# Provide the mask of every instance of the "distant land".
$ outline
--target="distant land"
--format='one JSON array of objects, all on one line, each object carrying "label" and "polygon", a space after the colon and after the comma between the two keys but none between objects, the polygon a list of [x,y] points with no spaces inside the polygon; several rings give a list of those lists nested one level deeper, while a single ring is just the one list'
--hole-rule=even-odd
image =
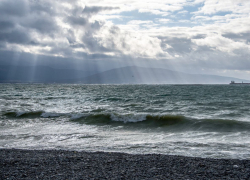
[{"label": "distant land", "polygon": [[229,84],[233,80],[236,82],[250,82],[249,80],[239,79],[231,77],[227,77],[214,75],[212,75],[190,74],[158,68],[148,68],[132,66],[117,68],[86,77],[81,80],[82,83],[91,84]]},{"label": "distant land", "polygon": [[27,66],[0,66],[0,82],[3,83],[71,83],[94,84],[228,84],[232,81],[250,83],[249,80],[240,79],[236,78],[213,75],[190,74],[159,68],[149,68],[133,66],[130,66],[113,69],[102,72],[87,70],[59,69],[52,68],[44,66],[31,67]]}]

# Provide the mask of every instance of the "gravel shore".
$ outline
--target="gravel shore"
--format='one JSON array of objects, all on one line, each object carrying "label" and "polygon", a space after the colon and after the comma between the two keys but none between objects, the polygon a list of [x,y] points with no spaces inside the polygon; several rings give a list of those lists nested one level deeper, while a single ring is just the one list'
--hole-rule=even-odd
[{"label": "gravel shore", "polygon": [[80,152],[57,150],[28,150],[6,149],[0,149],[0,179],[72,179],[152,179],[250,179],[250,160],[236,160],[214,159],[192,158],[193,157],[172,156],[155,154],[141,155],[136,155],[120,153],[93,152]]}]

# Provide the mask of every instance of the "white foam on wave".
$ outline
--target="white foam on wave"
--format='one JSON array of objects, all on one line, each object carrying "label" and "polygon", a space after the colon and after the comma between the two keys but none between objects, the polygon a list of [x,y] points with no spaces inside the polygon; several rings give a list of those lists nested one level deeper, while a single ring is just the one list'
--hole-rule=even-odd
[{"label": "white foam on wave", "polygon": [[16,112],[16,117],[22,116],[23,115],[27,113],[28,112],[23,111],[21,112]]},{"label": "white foam on wave", "polygon": [[84,114],[72,114],[70,120],[74,120],[82,118],[88,116]]},{"label": "white foam on wave", "polygon": [[21,111],[15,112],[17,118],[18,117],[19,117],[26,114],[29,115],[30,113],[30,115],[38,113],[37,114],[43,113],[42,112],[44,111],[40,111],[39,110],[35,111]]},{"label": "white foam on wave", "polygon": [[110,116],[113,122],[114,121],[121,121],[126,123],[129,122],[140,122],[146,120],[146,116],[148,115],[145,114],[111,114],[111,116]]}]

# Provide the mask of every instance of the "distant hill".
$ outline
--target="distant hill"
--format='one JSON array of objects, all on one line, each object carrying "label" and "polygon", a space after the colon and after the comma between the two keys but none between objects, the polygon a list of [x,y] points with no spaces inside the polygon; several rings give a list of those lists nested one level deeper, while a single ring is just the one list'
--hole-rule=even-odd
[{"label": "distant hill", "polygon": [[81,80],[81,83],[90,84],[228,84],[233,80],[237,82],[250,82],[250,81],[229,77],[218,76],[214,75],[209,75],[189,74],[158,68],[148,68],[132,66],[117,68],[86,77]]},{"label": "distant hill", "polygon": [[113,69],[107,71],[101,72],[94,71],[86,68],[86,70],[60,69],[55,69],[50,67],[44,66],[38,66],[34,67],[28,66],[0,66],[0,83],[66,83],[72,83],[95,84],[228,84],[233,80],[236,82],[250,82],[250,81],[229,77],[218,76],[214,75],[208,75],[188,74],[170,70],[158,68],[148,68],[133,66],[131,66]]}]

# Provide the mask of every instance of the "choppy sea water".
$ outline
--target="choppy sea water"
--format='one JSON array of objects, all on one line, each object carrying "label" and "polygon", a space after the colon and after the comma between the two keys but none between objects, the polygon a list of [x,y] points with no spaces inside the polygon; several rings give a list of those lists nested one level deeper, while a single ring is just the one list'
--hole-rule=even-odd
[{"label": "choppy sea water", "polygon": [[49,84],[0,84],[0,148],[45,149],[59,149],[72,150],[121,152],[141,154],[150,153],[155,153],[201,157],[250,159],[250,86],[244,85],[71,85]]}]

